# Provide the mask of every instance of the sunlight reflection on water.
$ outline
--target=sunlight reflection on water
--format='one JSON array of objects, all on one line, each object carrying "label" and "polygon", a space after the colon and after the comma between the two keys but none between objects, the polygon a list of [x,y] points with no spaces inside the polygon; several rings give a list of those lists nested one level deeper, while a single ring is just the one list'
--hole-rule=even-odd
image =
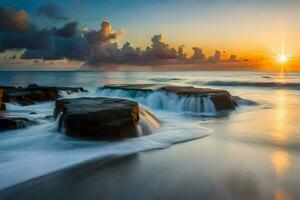
[{"label": "sunlight reflection on water", "polygon": [[285,171],[289,168],[290,164],[289,155],[286,151],[280,150],[274,150],[274,151],[271,155],[271,160],[277,176],[280,177],[284,174]]},{"label": "sunlight reflection on water", "polygon": [[[287,123],[288,125],[289,117],[287,109],[288,99],[287,95],[288,95],[286,91],[278,91],[275,93],[276,97],[276,113],[277,111],[275,118],[275,130],[272,136],[275,141],[280,144],[285,143],[290,140],[290,134],[286,127]],[[288,151],[283,150],[274,150],[271,155],[271,161],[275,170],[276,174],[278,178],[281,178],[288,169],[289,168],[291,164]],[[291,200],[293,199],[291,195],[286,191],[283,188],[279,187],[275,192],[275,200]],[[281,73],[280,80],[284,81],[284,74],[282,75]]]},{"label": "sunlight reflection on water", "polygon": [[290,194],[280,189],[276,191],[275,196],[275,200],[293,200],[293,199]]},{"label": "sunlight reflection on water", "polygon": [[277,91],[275,94],[275,96],[276,110],[274,122],[275,127],[272,136],[275,141],[280,144],[285,143],[289,140],[289,133],[286,126],[288,122],[289,118],[289,116],[287,113],[287,102],[288,104],[287,93],[284,91]]}]

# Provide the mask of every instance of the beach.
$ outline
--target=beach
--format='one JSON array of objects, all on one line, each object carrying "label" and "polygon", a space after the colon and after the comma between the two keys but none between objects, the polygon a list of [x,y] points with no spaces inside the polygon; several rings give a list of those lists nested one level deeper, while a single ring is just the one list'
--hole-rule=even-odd
[{"label": "beach", "polygon": [[[225,89],[233,95],[241,97],[247,101],[241,103],[237,110],[220,115],[193,115],[189,113],[180,113],[170,110],[161,110],[145,105],[155,116],[163,122],[160,131],[151,135],[119,143],[91,143],[70,139],[52,130],[56,122],[40,124],[36,130],[32,127],[3,133],[0,144],[2,169],[8,171],[11,175],[0,174],[2,179],[0,194],[0,199],[122,199],[273,199],[280,200],[300,198],[300,177],[298,171],[300,164],[300,137],[298,119],[300,115],[299,73],[288,73],[284,74],[260,72],[122,72],[5,72],[0,74],[1,85],[25,86],[34,82],[40,85],[73,86],[87,88],[94,95],[99,96],[97,88],[106,84],[123,83],[142,83],[184,85]],[[41,116],[50,113],[53,106],[50,102],[18,112],[24,115],[32,109],[39,112]],[[15,104],[7,107],[13,114],[17,114]],[[48,159],[49,163],[34,164],[32,158],[42,162]],[[7,170],[15,164],[21,165],[15,169]],[[12,161],[6,158],[10,154]],[[25,158],[26,154],[33,157]]]}]

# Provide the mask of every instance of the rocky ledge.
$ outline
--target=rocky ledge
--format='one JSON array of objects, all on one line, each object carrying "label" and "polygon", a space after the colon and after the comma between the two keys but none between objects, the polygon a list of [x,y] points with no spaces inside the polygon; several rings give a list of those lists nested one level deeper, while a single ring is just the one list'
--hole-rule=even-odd
[{"label": "rocky ledge", "polygon": [[15,102],[23,106],[35,104],[37,102],[53,100],[55,100],[60,97],[59,96],[59,91],[64,91],[70,94],[78,92],[86,92],[86,90],[81,87],[55,87],[39,86],[35,84],[33,84],[26,87],[20,87],[4,86],[0,86],[0,106],[1,104],[1,91],[4,91],[3,100],[3,102]]},{"label": "rocky ledge", "polygon": [[113,98],[91,98],[83,97],[85,98],[67,99],[62,99],[56,100],[56,104],[54,114],[55,118],[60,117],[59,124],[59,130],[63,129],[66,134],[77,137],[92,139],[117,139],[137,136],[137,131],[136,127],[139,120],[139,108],[137,103],[133,101]]},{"label": "rocky ledge", "polygon": [[0,116],[0,131],[12,130],[14,129],[23,128],[27,126],[27,125],[31,123],[29,119],[20,117],[8,117]]},{"label": "rocky ledge", "polygon": [[187,97],[191,96],[196,97],[210,97],[214,105],[216,111],[225,110],[234,110],[237,105],[237,104],[228,91],[224,90],[215,89],[207,88],[197,88],[190,86],[178,86],[172,85],[150,84],[112,84],[110,85],[106,85],[102,88],[107,89],[116,89],[138,91],[146,92],[150,92],[161,91],[178,95],[179,96],[183,96]]}]

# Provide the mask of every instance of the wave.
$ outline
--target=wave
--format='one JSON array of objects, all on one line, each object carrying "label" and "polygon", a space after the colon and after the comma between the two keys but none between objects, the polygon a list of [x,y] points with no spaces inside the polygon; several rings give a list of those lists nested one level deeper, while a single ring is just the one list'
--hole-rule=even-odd
[{"label": "wave", "polygon": [[84,141],[68,137],[53,130],[58,126],[54,123],[49,123],[24,129],[21,131],[10,132],[6,134],[2,132],[0,150],[2,153],[0,161],[0,190],[23,182],[41,176],[71,167],[75,165],[81,164],[90,160],[97,160],[100,162],[109,156],[119,157],[132,154],[143,151],[166,148],[173,144],[200,138],[208,135],[211,131],[197,126],[197,131],[189,130],[184,131],[178,126],[168,124],[168,127],[162,127],[159,133],[147,136],[129,139],[118,142]]},{"label": "wave", "polygon": [[206,82],[202,81],[193,81],[188,83],[191,83],[189,84],[198,85],[219,86],[226,86],[237,87],[241,86],[248,87],[260,87],[277,88],[296,89],[300,89],[300,83],[296,83],[294,82],[290,83],[278,82],[255,82],[237,81],[210,81]]},{"label": "wave", "polygon": [[[196,139],[209,135],[213,131],[202,127],[192,121],[179,116],[175,113],[159,111],[154,112],[158,116],[158,120],[149,112],[145,108],[141,108],[141,120],[139,126],[139,134],[144,135],[143,137],[132,138],[119,141],[88,141],[70,137],[58,132],[58,121],[53,119],[40,120],[40,124],[21,129],[3,132],[0,135],[0,181],[0,191],[6,188],[52,173],[72,167],[84,164],[92,160],[101,163],[110,156],[116,158],[143,151],[166,148],[174,144]],[[44,104],[25,107],[9,104],[8,109],[10,111],[19,110],[19,113],[15,112],[15,114],[29,115],[29,112],[33,110],[37,111],[41,110],[42,113],[40,117],[52,114],[54,104],[49,102]],[[145,133],[157,132],[155,134],[145,134]]]}]

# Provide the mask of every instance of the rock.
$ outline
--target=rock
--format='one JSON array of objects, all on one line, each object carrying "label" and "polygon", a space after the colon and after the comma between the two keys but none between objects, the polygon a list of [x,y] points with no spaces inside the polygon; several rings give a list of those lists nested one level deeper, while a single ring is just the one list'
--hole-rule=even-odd
[{"label": "rock", "polygon": [[162,91],[175,94],[181,96],[190,97],[188,96],[199,97],[210,97],[213,103],[216,110],[216,111],[225,110],[234,110],[236,106],[236,104],[231,95],[228,91],[224,90],[215,89],[207,88],[197,88],[190,86],[176,86],[172,85],[152,84],[122,84],[120,85],[114,84],[110,85],[106,85],[102,88],[111,89],[134,90],[139,91],[148,92],[146,93],[157,91]]},{"label": "rock", "polygon": [[0,90],[0,111],[3,110],[5,110],[5,104],[3,103],[3,99],[4,91],[1,87]]},{"label": "rock", "polygon": [[221,93],[215,93],[215,94],[211,96],[211,100],[212,100],[215,106],[215,108],[217,111],[224,110],[234,110],[237,105],[233,99],[231,97],[230,93],[226,91],[227,92]]},{"label": "rock", "polygon": [[0,116],[0,131],[10,130],[14,129],[23,128],[27,126],[30,122],[31,121],[26,118],[16,117],[8,117]]},{"label": "rock", "polygon": [[139,120],[139,108],[137,103],[129,100],[112,98],[77,98],[75,99],[62,99],[56,100],[56,105],[54,115],[57,118],[62,112],[59,124],[59,129],[64,128],[65,133],[77,137],[95,139],[117,139],[131,137],[136,137],[137,135],[136,125]]},{"label": "rock", "polygon": [[20,105],[24,106],[28,105],[32,105],[36,103],[31,99],[31,92],[25,91],[19,91],[19,89],[15,89],[17,90],[5,90],[5,94],[3,98],[4,102],[14,102]]},{"label": "rock", "polygon": [[197,88],[189,86],[164,86],[160,89],[170,92],[175,93],[179,95],[195,95],[200,96],[212,94],[219,94],[228,93],[227,91],[223,90],[214,89],[206,88]]},{"label": "rock", "polygon": [[216,110],[218,111],[226,109],[235,109],[236,105],[231,96],[229,92],[225,90],[214,89],[208,88],[198,88],[186,86],[166,86],[161,89],[171,92],[175,93],[179,95],[185,95],[206,96],[210,96],[214,104]]},{"label": "rock", "polygon": [[78,92],[87,92],[86,90],[80,87],[79,88],[67,87],[53,87],[39,86],[35,84],[32,84],[25,88],[19,87],[19,88],[8,86],[0,86],[0,88],[3,88],[5,92],[3,98],[4,102],[15,102],[23,106],[35,104],[37,102],[53,100],[55,100],[60,97],[59,96],[59,91],[64,91],[70,94]]}]

